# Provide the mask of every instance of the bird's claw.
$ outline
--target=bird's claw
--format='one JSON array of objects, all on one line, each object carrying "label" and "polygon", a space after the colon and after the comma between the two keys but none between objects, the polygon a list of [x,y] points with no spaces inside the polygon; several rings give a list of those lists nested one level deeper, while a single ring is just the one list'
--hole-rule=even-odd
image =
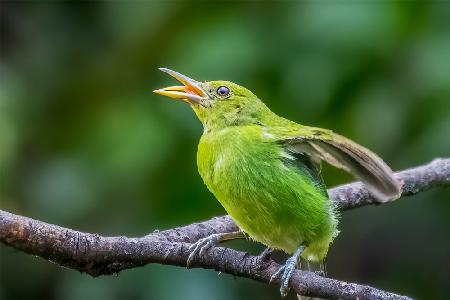
[{"label": "bird's claw", "polygon": [[280,274],[284,271],[285,267],[286,266],[281,266],[271,277],[269,281],[269,283],[272,283],[277,280],[280,276]]},{"label": "bird's claw", "polygon": [[187,260],[187,267],[189,267],[192,263],[196,256],[202,256],[212,247],[216,245],[220,242],[220,234],[213,234],[205,238],[203,238],[194,243],[189,247],[189,251],[191,251],[191,252]]},{"label": "bird's claw", "polygon": [[289,281],[297,265],[297,258],[295,257],[291,257],[286,261],[285,265],[281,267],[272,275],[270,279],[270,283],[271,283],[280,277],[281,273],[282,274],[280,291],[281,297],[286,297],[290,289],[289,286]]}]

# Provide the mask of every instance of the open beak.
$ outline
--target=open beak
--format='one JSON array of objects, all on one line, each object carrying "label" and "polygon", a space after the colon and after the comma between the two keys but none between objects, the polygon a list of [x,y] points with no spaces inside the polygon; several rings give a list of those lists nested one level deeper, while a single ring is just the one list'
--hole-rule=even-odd
[{"label": "open beak", "polygon": [[172,86],[160,89],[155,90],[152,92],[162,95],[176,99],[179,99],[191,104],[198,104],[203,105],[203,101],[208,99],[209,97],[205,91],[200,87],[200,83],[190,78],[175,71],[165,68],[160,68],[158,69],[170,75],[179,81],[184,85],[180,86]]}]

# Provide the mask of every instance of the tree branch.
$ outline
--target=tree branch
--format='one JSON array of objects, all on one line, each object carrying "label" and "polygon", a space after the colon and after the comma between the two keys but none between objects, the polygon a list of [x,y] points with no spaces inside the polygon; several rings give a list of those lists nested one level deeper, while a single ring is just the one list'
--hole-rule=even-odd
[{"label": "tree branch", "polygon": [[[0,210],[0,242],[27,253],[39,256],[60,265],[81,271],[94,276],[115,274],[122,270],[145,265],[151,263],[167,264],[185,267],[190,244],[214,233],[231,232],[238,229],[229,216],[217,217],[207,221],[154,233],[139,238],[117,237],[104,237],[97,234],[84,233],[16,215]],[[296,270],[290,282],[296,293],[301,295],[335,299],[410,299],[410,298],[379,290],[373,287],[340,281],[320,276],[316,273]],[[281,266],[271,259],[260,256],[252,256],[247,253],[227,248],[214,247],[205,256],[194,261],[192,267],[212,269],[237,276],[245,277],[268,283],[271,275]],[[396,178],[404,182],[402,196],[412,195],[438,185],[448,186],[450,182],[450,159],[437,159],[426,165],[396,173]],[[377,203],[360,182],[356,182],[330,189],[329,194],[340,210],[344,210]]]}]

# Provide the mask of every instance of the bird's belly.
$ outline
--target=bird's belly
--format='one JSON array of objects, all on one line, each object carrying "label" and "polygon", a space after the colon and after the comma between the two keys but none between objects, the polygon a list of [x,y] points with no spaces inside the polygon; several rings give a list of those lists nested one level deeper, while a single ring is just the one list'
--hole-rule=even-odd
[{"label": "bird's belly", "polygon": [[271,192],[261,189],[258,194],[252,190],[248,190],[242,189],[239,196],[229,190],[229,196],[219,196],[217,197],[228,213],[235,221],[239,228],[245,232],[253,239],[270,247],[283,250],[288,253],[293,253],[305,240],[309,238],[308,232],[308,224],[302,216],[293,212],[291,206],[286,204],[289,201],[295,201],[298,199],[278,199],[267,195]]},{"label": "bird's belly", "polygon": [[[242,204],[241,209],[226,208],[227,211],[241,230],[247,234],[252,239],[262,243],[269,247],[282,250],[288,253],[292,253],[305,241],[305,235],[302,229],[302,221],[293,219],[287,220],[288,217],[277,216],[267,211],[271,209],[269,205],[265,206],[262,200],[259,204],[257,208],[250,207],[251,203],[247,206],[244,199],[240,199]],[[223,205],[225,207],[224,201],[219,200]]]},{"label": "bird's belly", "polygon": [[199,168],[201,174],[207,186],[235,221],[237,225],[253,239],[273,248],[281,249],[288,253],[293,253],[300,245],[309,243],[331,233],[330,222],[332,211],[326,203],[330,204],[327,197],[317,190],[309,178],[301,175],[297,170],[287,167],[279,157],[279,148],[275,146],[261,151],[250,148],[243,154],[222,151],[207,167]]}]

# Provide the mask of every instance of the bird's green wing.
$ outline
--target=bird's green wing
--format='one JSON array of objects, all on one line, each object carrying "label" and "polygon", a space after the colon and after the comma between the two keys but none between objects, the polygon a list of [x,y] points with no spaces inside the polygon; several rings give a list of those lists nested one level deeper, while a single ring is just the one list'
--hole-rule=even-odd
[{"label": "bird's green wing", "polygon": [[279,140],[292,152],[310,154],[314,160],[323,160],[336,167],[345,170],[360,180],[365,183],[370,192],[381,202],[385,202],[399,197],[401,192],[401,185],[393,176],[393,172],[385,162],[378,156],[374,153],[360,145],[348,139],[329,130],[318,128],[303,126],[297,130],[292,131]]}]

